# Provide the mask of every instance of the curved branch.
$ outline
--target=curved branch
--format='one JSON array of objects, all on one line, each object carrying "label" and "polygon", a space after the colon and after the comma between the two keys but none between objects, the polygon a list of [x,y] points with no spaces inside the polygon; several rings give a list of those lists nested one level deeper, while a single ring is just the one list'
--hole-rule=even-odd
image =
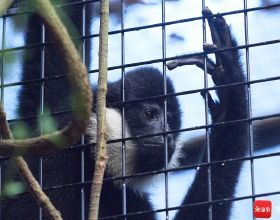
[{"label": "curved branch", "polygon": [[0,15],[1,17],[10,6],[11,4],[12,6],[13,0],[1,0],[0,5]]},{"label": "curved branch", "polygon": [[11,156],[27,154],[28,155],[43,155],[55,151],[60,148],[65,148],[65,147],[75,143],[81,136],[87,125],[92,107],[92,93],[89,82],[86,68],[81,59],[79,54],[70,38],[66,29],[57,15],[49,0],[32,0],[36,11],[43,19],[45,23],[50,29],[57,44],[58,48],[64,56],[62,57],[67,67],[67,77],[70,83],[72,94],[72,98],[73,117],[70,123],[62,129],[49,134],[46,134],[38,137],[22,140],[4,140],[0,141],[0,155],[5,156]]}]

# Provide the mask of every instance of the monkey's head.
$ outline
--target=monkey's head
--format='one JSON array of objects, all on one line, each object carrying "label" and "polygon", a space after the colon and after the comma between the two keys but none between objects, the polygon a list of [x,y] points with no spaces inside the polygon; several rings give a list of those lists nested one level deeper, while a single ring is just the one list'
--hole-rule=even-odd
[{"label": "monkey's head", "polygon": [[[125,101],[129,101],[123,105],[119,105],[122,100],[122,80],[108,84],[107,103],[107,122],[108,140],[149,135],[143,138],[134,138],[121,143],[116,143],[108,144],[108,154],[109,158],[107,166],[107,174],[114,176],[122,176],[122,155],[123,157],[122,145],[125,144],[126,175],[155,170],[163,168],[165,164],[165,143],[168,150],[168,163],[175,150],[175,144],[178,134],[158,135],[151,135],[167,131],[179,129],[181,125],[181,114],[178,101],[175,96],[171,96],[165,99],[163,97],[159,98],[151,98],[149,97],[159,96],[164,94],[164,78],[162,73],[157,69],[149,67],[135,69],[127,73],[124,80]],[[92,143],[95,139],[96,122],[95,115],[92,116],[87,133],[91,138]],[[173,85],[170,79],[166,77],[166,94],[175,93]],[[122,133],[122,123],[125,127]],[[122,121],[122,113],[124,116],[124,121]],[[145,99],[140,101],[137,99]]]}]

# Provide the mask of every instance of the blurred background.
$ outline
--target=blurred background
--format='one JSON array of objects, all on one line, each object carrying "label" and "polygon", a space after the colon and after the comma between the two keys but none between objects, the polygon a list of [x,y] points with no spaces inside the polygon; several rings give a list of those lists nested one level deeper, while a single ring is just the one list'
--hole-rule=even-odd
[{"label": "blurred background", "polygon": [[[121,76],[121,69],[117,67],[123,64],[132,64],[125,71],[135,68],[141,62],[151,61],[149,65],[162,69],[166,67],[159,60],[163,58],[163,44],[165,43],[167,58],[190,53],[201,52],[203,43],[203,32],[201,15],[202,7],[202,1],[194,0],[165,0],[165,9],[166,35],[163,39],[162,30],[162,2],[158,0],[125,0],[123,17],[120,0],[110,0],[110,6],[109,67],[114,67],[109,72],[109,81],[118,80]],[[239,45],[245,45],[245,20],[248,19],[248,44],[265,43],[262,45],[248,48],[248,60],[246,60],[245,48],[240,50],[244,71],[250,70],[250,80],[268,79],[263,82],[256,83],[251,85],[252,117],[277,116],[251,122],[254,129],[254,150],[253,155],[264,155],[274,153],[280,153],[280,79],[274,78],[280,76],[280,0],[249,0],[247,4],[248,12],[245,16],[244,11],[244,0],[206,0],[205,5],[209,7],[213,13],[226,13],[225,17]],[[1,84],[9,85],[3,89],[4,106],[9,120],[17,118],[16,112],[17,100],[20,85],[16,84],[20,81],[23,60],[24,40],[28,15],[24,14],[17,14],[0,19],[0,49],[17,49],[1,54],[2,66]],[[271,200],[273,205],[272,220],[280,219],[280,156],[272,156],[245,162],[235,196],[240,197],[252,195],[252,183],[254,184],[255,194],[269,194],[260,198]],[[99,3],[93,1],[87,5],[87,34],[86,42],[91,51],[89,56],[85,58],[87,62],[92,84],[96,84],[97,79],[98,59]],[[183,128],[205,125],[205,104],[199,93],[193,93],[187,95],[179,96],[183,118]],[[171,71],[167,71],[167,75],[173,80],[176,92],[204,88],[204,80],[203,71],[194,66],[184,66]],[[185,184],[193,170],[175,172],[169,175],[169,207],[180,205],[186,188]],[[252,198],[234,202],[231,219],[252,219]],[[183,147],[193,144],[203,143],[205,136],[205,129],[184,132],[179,136]],[[151,199],[156,209],[165,208],[164,199],[164,180],[146,189],[151,192]],[[124,41],[122,46],[122,34],[118,31],[123,28],[127,30],[124,34]],[[207,26],[207,42],[211,43],[209,30]],[[17,13],[17,8],[10,9],[10,13]],[[214,85],[209,76],[209,87]],[[166,214],[158,214],[160,220]],[[276,39],[279,43],[268,43]],[[177,212],[173,211],[169,215],[172,216]],[[253,166],[253,176],[250,170]]]}]

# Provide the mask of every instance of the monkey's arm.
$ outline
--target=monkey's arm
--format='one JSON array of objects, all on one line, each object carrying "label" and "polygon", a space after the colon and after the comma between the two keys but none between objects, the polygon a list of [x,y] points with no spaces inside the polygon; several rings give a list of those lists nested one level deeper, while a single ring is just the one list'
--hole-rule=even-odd
[{"label": "monkey's arm", "polygon": [[[234,196],[235,188],[239,175],[242,163],[241,162],[225,163],[210,166],[211,188],[209,192],[208,179],[208,167],[201,167],[197,173],[196,177],[189,191],[184,200],[183,205],[187,205],[192,203],[205,202],[209,201],[208,194],[211,192],[212,201],[227,198],[231,198]],[[210,137],[210,158],[211,162],[241,157],[245,155],[247,150],[248,134],[248,123],[234,123],[232,124],[215,126],[211,128]],[[216,92],[220,101],[215,102],[209,93],[203,95],[204,98],[208,97],[208,106],[213,124],[238,120],[247,118],[248,114],[246,86],[242,85],[219,88]],[[211,75],[216,86],[225,85],[243,82],[245,79],[239,58],[239,52],[235,49],[222,52],[215,52],[216,60],[216,64],[207,60],[208,73]],[[214,17],[210,10],[207,8],[202,11],[207,18],[210,28],[213,44],[208,44],[204,45],[204,51],[208,52],[237,46],[237,45],[224,18],[220,16]],[[181,209],[178,213],[175,220],[187,219],[208,219],[209,209],[209,205],[205,204]],[[231,203],[214,203],[212,210],[213,219],[217,220],[229,218]],[[203,57],[194,57],[189,64],[196,64],[198,67],[203,68]],[[207,151],[205,148],[203,162],[207,162]],[[188,59],[184,59],[185,64],[188,64]]]}]

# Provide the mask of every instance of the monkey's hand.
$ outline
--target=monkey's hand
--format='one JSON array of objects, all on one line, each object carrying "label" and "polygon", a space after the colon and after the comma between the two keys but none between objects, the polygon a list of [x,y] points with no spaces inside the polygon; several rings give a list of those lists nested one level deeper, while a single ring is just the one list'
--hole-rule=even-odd
[{"label": "monkey's hand", "polygon": [[[205,17],[207,18],[210,29],[213,44],[207,44],[203,45],[204,52],[209,53],[213,52],[215,54],[216,62],[215,63],[205,55],[189,57],[169,62],[166,66],[170,69],[174,69],[178,66],[187,65],[195,65],[204,70],[205,62],[207,67],[207,73],[211,75],[214,83],[217,86],[232,84],[242,82],[245,80],[239,59],[239,54],[237,49],[234,49],[237,45],[235,40],[231,33],[228,25],[223,17],[218,14],[215,18],[209,8],[205,8],[202,12]],[[229,112],[233,111],[232,106],[237,106],[241,104],[243,105],[246,97],[244,86],[230,86],[232,87],[221,88],[217,89],[217,94],[220,102],[215,102],[211,97],[210,93],[206,92],[201,93],[204,98],[208,97],[208,107],[214,123],[239,119],[244,117],[236,113],[236,117],[228,116]],[[247,108],[244,106],[239,106],[242,107]]]}]

